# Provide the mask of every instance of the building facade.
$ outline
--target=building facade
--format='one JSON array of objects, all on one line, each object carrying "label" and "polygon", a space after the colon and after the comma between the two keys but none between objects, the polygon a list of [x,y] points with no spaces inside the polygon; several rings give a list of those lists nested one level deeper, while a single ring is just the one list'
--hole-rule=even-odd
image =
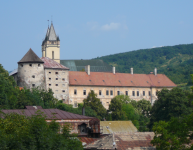
[{"label": "building facade", "polygon": [[[48,90],[49,88],[53,90],[55,99],[56,98],[59,100],[63,100],[64,103],[71,104],[75,107],[77,107],[79,103],[83,103],[83,100],[87,97],[89,92],[92,90],[96,93],[101,102],[106,109],[108,109],[111,99],[116,96],[122,94],[130,96],[130,98],[137,101],[143,99],[149,100],[153,104],[155,100],[157,100],[156,92],[164,88],[171,89],[176,86],[168,77],[163,74],[157,74],[157,68],[154,69],[154,73],[150,74],[134,74],[132,67],[130,73],[118,73],[115,71],[115,67],[109,68],[109,66],[99,60],[95,61],[91,60],[70,60],[60,60],[60,41],[58,35],[57,37],[52,22],[51,25],[48,29],[45,38],[42,43],[42,57],[41,59],[30,49],[22,59],[18,63],[18,69],[13,71],[10,75],[12,75],[16,81],[18,86],[23,87],[29,88],[38,87]],[[65,64],[71,67],[70,69],[63,65]],[[86,64],[85,68],[82,67]]]}]

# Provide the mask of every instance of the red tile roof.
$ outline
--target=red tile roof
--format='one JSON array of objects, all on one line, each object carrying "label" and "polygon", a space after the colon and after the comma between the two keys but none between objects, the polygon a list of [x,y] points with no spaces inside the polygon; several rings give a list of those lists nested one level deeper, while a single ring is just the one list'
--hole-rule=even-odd
[{"label": "red tile roof", "polygon": [[57,109],[13,109],[11,110],[2,110],[2,112],[6,113],[4,114],[14,113],[21,114],[19,115],[31,116],[36,114],[36,111],[39,111],[46,115],[46,119],[51,120],[62,120],[60,119],[67,120],[84,119],[93,119],[93,117],[90,117],[81,115],[68,112]]},{"label": "red tile roof", "polygon": [[104,72],[90,72],[90,74],[89,76],[86,72],[70,71],[69,72],[69,81],[70,85],[74,85],[99,86],[117,86],[140,87],[176,87],[177,85],[172,82],[168,77],[163,74],[156,74],[158,75],[150,74],[132,74],[134,75],[127,73],[116,73],[116,74]]},{"label": "red tile roof", "polygon": [[70,69],[62,65],[51,59],[47,57],[42,57],[41,59],[44,63],[44,68],[60,69],[68,70]]}]

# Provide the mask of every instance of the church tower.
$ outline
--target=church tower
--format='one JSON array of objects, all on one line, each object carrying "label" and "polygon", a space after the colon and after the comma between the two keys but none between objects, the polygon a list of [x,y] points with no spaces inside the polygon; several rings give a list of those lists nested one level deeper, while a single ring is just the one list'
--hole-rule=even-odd
[{"label": "church tower", "polygon": [[47,32],[45,38],[42,43],[42,57],[47,57],[54,60],[55,61],[59,63],[60,63],[60,40],[58,35],[57,37],[54,29],[53,23],[52,22],[50,27],[48,26]]}]

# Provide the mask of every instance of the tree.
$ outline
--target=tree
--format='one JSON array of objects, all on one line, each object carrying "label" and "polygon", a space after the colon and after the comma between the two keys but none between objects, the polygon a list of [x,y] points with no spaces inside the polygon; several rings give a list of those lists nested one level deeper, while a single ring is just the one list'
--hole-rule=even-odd
[{"label": "tree", "polygon": [[[61,101],[60,100],[57,104],[56,108],[58,108],[58,109],[73,113],[82,115],[82,110],[83,104],[79,103],[81,104],[78,104],[78,108],[73,108],[73,106],[69,104],[65,104]],[[86,106],[85,107],[85,114],[86,116],[95,117],[97,116],[96,112],[92,109],[90,108],[92,107]]]},{"label": "tree", "polygon": [[97,118],[101,120],[105,118],[107,113],[106,109],[105,109],[100,100],[100,99],[97,98],[97,94],[95,94],[93,90],[91,90],[88,95],[86,99],[83,100],[84,104],[84,106],[88,106],[96,112],[97,116]]},{"label": "tree", "polygon": [[189,99],[187,93],[186,93],[182,90],[176,87],[171,90],[166,89],[162,89],[161,91],[157,93],[158,95],[158,100],[156,101],[155,102],[150,112],[151,116],[149,127],[151,129],[153,125],[154,122],[159,122],[160,120],[164,121],[168,121],[173,117],[180,117],[182,114],[187,115],[191,113],[192,111],[192,103],[191,105],[192,99]]},{"label": "tree", "polygon": [[151,142],[156,148],[158,150],[188,150],[193,149],[193,144],[191,144],[191,140],[193,139],[193,133],[190,131],[193,131],[193,113],[187,116],[183,116],[179,118],[176,118],[172,117],[169,122],[164,121],[160,121],[155,123],[153,127],[153,130],[155,134],[154,138]]},{"label": "tree", "polygon": [[62,134],[59,134],[60,128],[59,123],[52,121],[49,125],[46,121],[44,116],[39,112],[37,112],[37,114],[30,117],[27,117],[23,115],[15,114],[1,114],[0,123],[0,149],[3,150],[9,149],[22,150],[46,150],[48,149],[53,150],[58,149],[79,150],[83,149],[82,144],[74,135],[70,135],[70,130],[69,125],[65,125],[62,130]]}]

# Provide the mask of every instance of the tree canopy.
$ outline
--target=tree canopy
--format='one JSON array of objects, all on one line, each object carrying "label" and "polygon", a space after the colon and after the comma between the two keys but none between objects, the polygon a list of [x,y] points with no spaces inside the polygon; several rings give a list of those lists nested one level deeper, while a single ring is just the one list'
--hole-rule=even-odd
[{"label": "tree canopy", "polygon": [[168,121],[173,117],[179,117],[183,115],[183,114],[186,115],[191,114],[192,110],[192,99],[189,98],[189,92],[185,92],[177,87],[170,90],[166,89],[162,89],[161,91],[157,93],[158,99],[154,104],[150,112],[151,116],[149,127],[151,129],[154,123],[155,122],[159,122],[160,120],[164,121]]},{"label": "tree canopy", "polygon": [[[0,121],[0,149],[3,150],[11,149],[18,150],[79,150],[83,149],[82,144],[75,135],[71,135],[70,132],[70,127],[67,123],[62,129],[60,126],[57,122],[53,121],[52,122],[48,124],[46,121],[44,116],[39,112],[37,112],[37,114],[33,116],[29,117],[23,116],[25,115],[13,114],[1,114]],[[60,132],[61,130],[61,134],[57,134]]]},{"label": "tree canopy", "polygon": [[97,118],[101,120],[103,120],[106,116],[106,110],[102,104],[99,98],[97,98],[97,94],[95,94],[93,90],[91,90],[88,95],[86,99],[83,100],[84,104],[85,107],[89,106],[90,108],[94,110],[94,111],[97,115]]}]

